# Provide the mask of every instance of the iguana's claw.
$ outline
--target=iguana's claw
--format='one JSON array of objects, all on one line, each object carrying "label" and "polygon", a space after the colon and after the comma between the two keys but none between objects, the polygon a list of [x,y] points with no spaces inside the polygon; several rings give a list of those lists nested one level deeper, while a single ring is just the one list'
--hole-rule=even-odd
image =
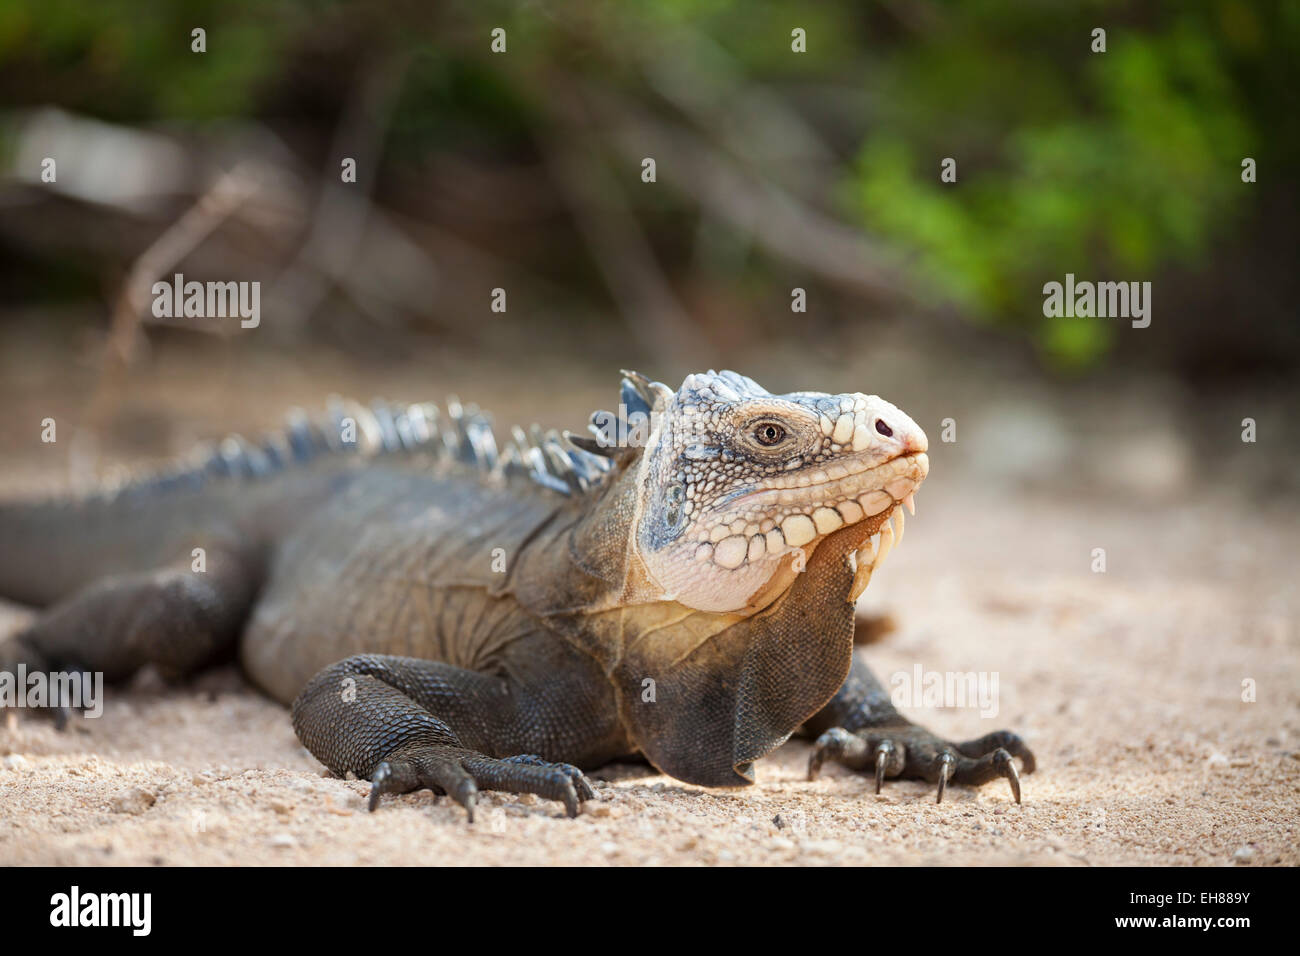
[{"label": "iguana's claw", "polygon": [[851,765],[862,757],[866,750],[866,744],[863,739],[841,728],[831,728],[817,738],[809,762],[807,776],[808,781],[815,780],[819,774],[824,761],[828,758]]},{"label": "iguana's claw", "polygon": [[966,785],[980,785],[998,777],[1006,777],[1017,804],[1022,802],[1020,775],[1014,760],[1020,758],[1025,773],[1032,773],[1036,767],[1035,757],[1019,736],[1008,731],[998,731],[974,740],[954,744],[941,740],[919,726],[903,724],[886,728],[865,728],[851,732],[841,727],[829,728],[816,739],[809,762],[809,779],[815,779],[826,760],[838,762],[854,770],[874,770],[877,794],[881,792],[885,778],[896,777],[927,780],[937,785],[936,803],[942,802],[949,782]]},{"label": "iguana's claw", "polygon": [[403,792],[396,789],[397,784],[393,782],[394,778],[393,767],[385,760],[377,766],[371,778],[372,787],[368,799],[368,811],[373,812],[378,808],[380,795],[387,792]]},{"label": "iguana's claw", "polygon": [[473,824],[478,791],[476,785],[471,778],[462,782],[452,794],[457,803],[463,806],[466,812],[466,820],[468,824]]},{"label": "iguana's claw", "polygon": [[938,755],[935,761],[938,775],[938,787],[936,797],[936,804],[941,803],[945,792],[947,783],[955,763],[955,759],[951,752],[945,751]]},{"label": "iguana's claw", "polygon": [[876,755],[875,772],[876,794],[880,794],[882,790],[887,764],[890,757],[894,752],[895,748],[891,741],[885,740],[878,744],[875,751]]},{"label": "iguana's claw", "polygon": [[998,748],[993,754],[994,762],[1000,773],[1008,779],[1014,797],[1017,804],[1021,804],[1021,790],[1019,774],[1011,754],[1003,748]]},{"label": "iguana's claw", "polygon": [[1018,735],[1009,731],[1003,730],[990,733],[982,737],[957,745],[958,752],[969,757],[976,757],[991,753],[996,753],[999,749],[1007,751],[1010,756],[1019,757],[1022,761],[1025,773],[1033,773],[1036,767],[1036,762],[1033,754]]},{"label": "iguana's claw", "polygon": [[502,762],[531,766],[552,768],[565,774],[572,782],[579,802],[584,802],[595,797],[595,790],[583,772],[577,767],[568,763],[549,762],[536,755],[517,755],[509,757],[502,758]]},{"label": "iguana's claw", "polygon": [[459,747],[422,744],[398,749],[376,767],[371,778],[372,786],[368,806],[372,812],[378,807],[380,796],[386,793],[403,793],[426,788],[438,795],[448,794],[466,810],[468,822],[472,824],[479,788],[530,794],[563,802],[569,817],[576,817],[582,802],[595,796],[594,789],[579,769],[569,764],[552,763],[532,754],[497,759]]},{"label": "iguana's claw", "polygon": [[65,731],[69,722],[70,718],[74,711],[71,707],[66,704],[58,704],[52,708],[52,713],[55,730],[61,732]]}]

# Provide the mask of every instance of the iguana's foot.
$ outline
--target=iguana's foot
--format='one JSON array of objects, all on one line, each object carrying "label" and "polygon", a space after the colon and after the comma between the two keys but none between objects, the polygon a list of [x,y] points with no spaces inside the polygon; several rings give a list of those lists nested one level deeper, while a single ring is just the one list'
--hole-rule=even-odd
[{"label": "iguana's foot", "polygon": [[948,782],[979,785],[999,777],[1007,778],[1017,804],[1021,802],[1020,781],[1014,758],[1021,758],[1025,774],[1032,773],[1036,766],[1034,755],[1019,736],[1009,731],[998,731],[964,743],[947,742],[916,725],[903,724],[892,727],[871,727],[852,732],[840,727],[829,728],[816,739],[809,763],[808,780],[815,779],[826,760],[832,760],[855,770],[874,769],[878,794],[886,778],[923,779],[937,784],[936,803],[941,802]]},{"label": "iguana's foot", "polygon": [[467,811],[469,822],[473,822],[477,795],[480,789],[527,793],[563,802],[569,817],[577,816],[580,804],[596,795],[582,771],[570,764],[548,762],[535,755],[520,755],[497,759],[460,747],[444,745],[412,744],[399,747],[377,766],[372,776],[369,810],[375,811],[382,793],[407,793],[426,787],[439,796],[448,794]]},{"label": "iguana's foot", "polygon": [[[20,665],[29,677],[38,673],[45,675],[46,699],[37,706],[25,701],[24,709],[49,716],[53,719],[55,730],[65,731],[70,718],[74,713],[86,711],[90,705],[87,701],[74,699],[68,680],[54,680],[55,672],[72,676],[79,683],[90,670],[81,664],[64,661],[56,667],[43,655],[19,635],[13,635],[7,638],[0,638],[0,673],[10,674],[16,682]],[[26,697],[27,687],[19,686],[18,693]]]}]

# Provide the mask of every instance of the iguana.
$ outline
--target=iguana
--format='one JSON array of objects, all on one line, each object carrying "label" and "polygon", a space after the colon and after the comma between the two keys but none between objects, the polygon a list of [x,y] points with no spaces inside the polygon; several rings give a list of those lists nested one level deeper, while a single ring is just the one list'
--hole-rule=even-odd
[{"label": "iguana", "polygon": [[1030,773],[1035,758],[1017,735],[1004,731],[952,744],[905,720],[853,651],[854,603],[903,531],[903,515],[929,468],[926,434],[905,413],[875,395],[804,392],[774,395],[739,373],[690,374],[677,390],[624,371],[618,412],[592,415],[591,437],[516,429],[499,450],[489,418],[470,406],[339,404],[315,420],[298,412],[284,430],[256,444],[233,436],[199,459],[77,499],[0,505],[0,594],[47,610],[0,648],[0,667],[91,670],[117,682],[147,663],[176,678],[233,653],[256,686],[288,705],[300,741],[331,771],[371,780],[370,810],[383,794],[429,788],[473,811],[479,789],[527,792],[562,801],[571,817],[594,792],[582,771],[638,754],[665,774],[696,784],[729,788],[754,783],[753,763],[798,732],[814,738],[809,778],[828,760],[885,777],[921,778],[936,784],[939,801],[949,781],[977,785],[1002,775],[1020,801],[1017,756]]}]

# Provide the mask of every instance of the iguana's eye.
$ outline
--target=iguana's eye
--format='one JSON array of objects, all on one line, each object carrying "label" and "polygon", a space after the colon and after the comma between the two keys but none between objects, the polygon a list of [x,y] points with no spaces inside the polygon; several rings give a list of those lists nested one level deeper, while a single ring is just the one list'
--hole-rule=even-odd
[{"label": "iguana's eye", "polygon": [[785,438],[786,432],[781,425],[771,422],[762,422],[754,429],[754,437],[761,444],[769,447],[777,445]]}]

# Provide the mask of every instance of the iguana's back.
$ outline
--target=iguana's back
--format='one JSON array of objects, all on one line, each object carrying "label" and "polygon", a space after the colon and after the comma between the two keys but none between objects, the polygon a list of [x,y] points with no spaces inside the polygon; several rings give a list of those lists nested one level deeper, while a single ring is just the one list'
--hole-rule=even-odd
[{"label": "iguana's back", "polygon": [[260,445],[230,439],[209,458],[74,499],[0,505],[0,594],[38,606],[50,605],[105,577],[150,571],[188,557],[199,570],[208,551],[231,552],[255,580],[256,594],[237,648],[249,677],[278,700],[289,704],[313,673],[353,653],[403,654],[490,673],[500,670],[509,645],[538,627],[503,590],[511,565],[527,542],[546,524],[566,496],[536,481],[518,455],[506,462],[489,445],[490,427],[485,416],[460,410],[440,429],[432,405],[393,408],[379,403],[336,407],[333,419],[299,423]]}]

